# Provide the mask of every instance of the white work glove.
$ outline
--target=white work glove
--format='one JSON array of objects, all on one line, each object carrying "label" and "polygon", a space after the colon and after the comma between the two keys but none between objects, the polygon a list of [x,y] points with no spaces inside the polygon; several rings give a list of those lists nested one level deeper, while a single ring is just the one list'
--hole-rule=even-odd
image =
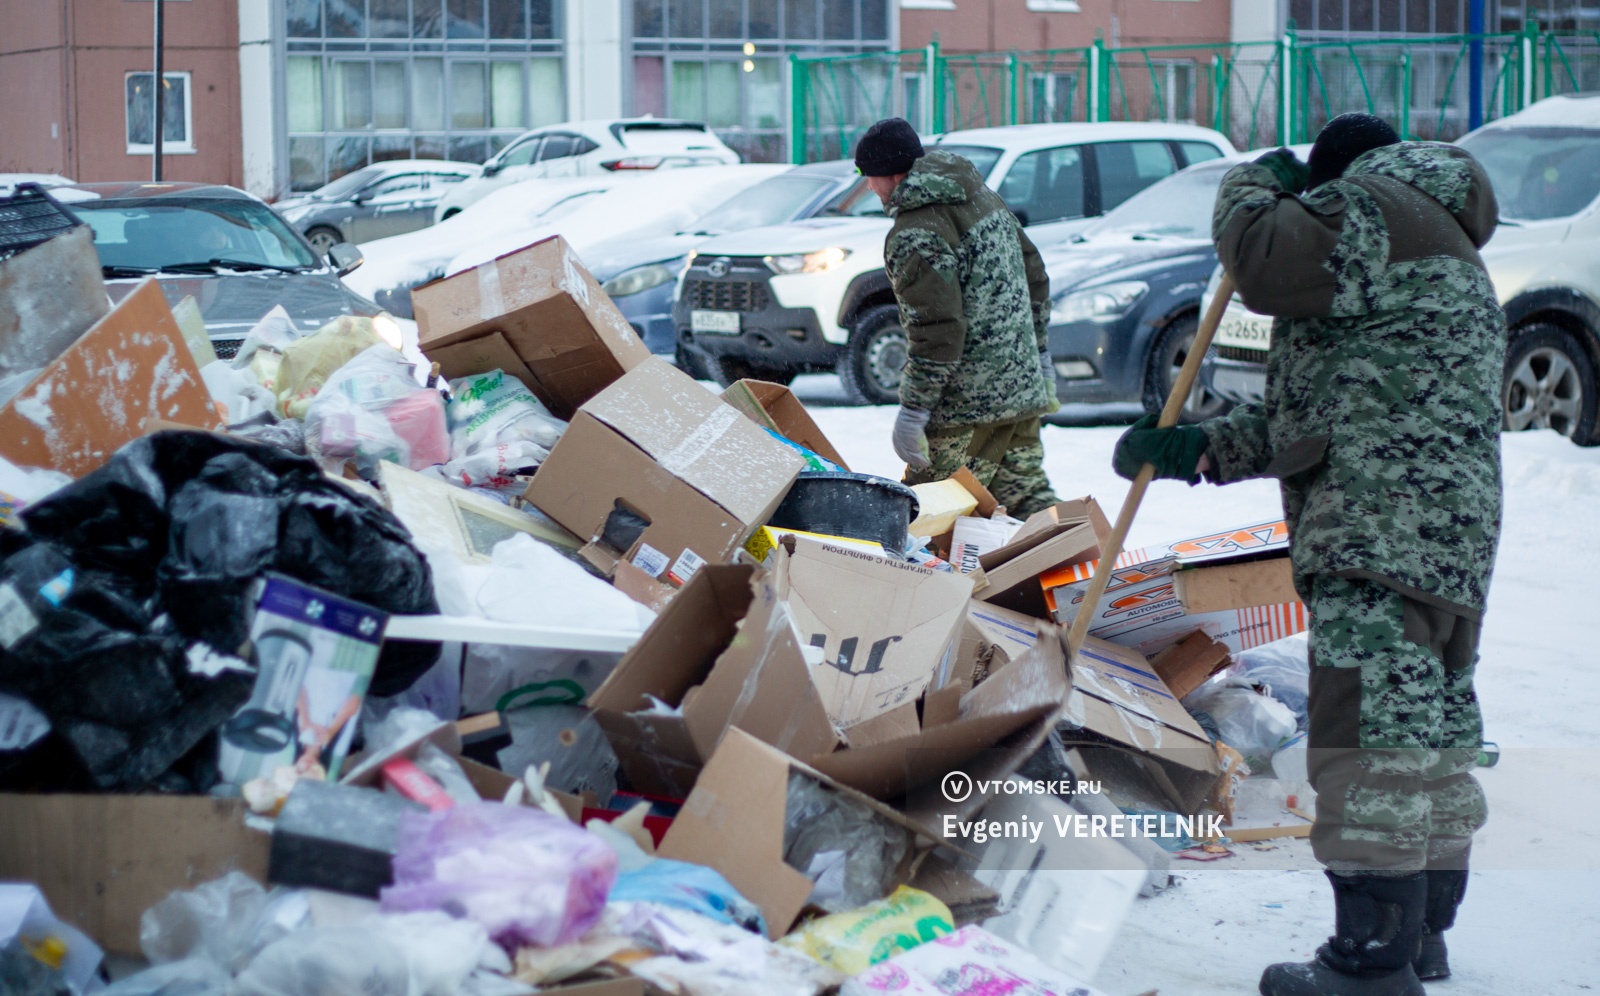
[{"label": "white work glove", "polygon": [[1047,383],[1054,386],[1056,382],[1056,371],[1053,362],[1053,357],[1048,349],[1040,352],[1039,356],[1041,371]]},{"label": "white work glove", "polygon": [[924,432],[931,418],[931,412],[901,406],[898,411],[892,435],[892,441],[896,453],[913,470],[926,470],[932,466],[927,454],[927,447]]}]

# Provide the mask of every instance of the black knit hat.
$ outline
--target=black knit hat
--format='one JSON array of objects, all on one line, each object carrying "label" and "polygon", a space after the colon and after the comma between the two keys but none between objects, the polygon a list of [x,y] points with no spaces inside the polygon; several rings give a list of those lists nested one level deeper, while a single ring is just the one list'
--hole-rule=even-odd
[{"label": "black knit hat", "polygon": [[1309,177],[1306,189],[1311,189],[1342,176],[1344,172],[1357,157],[1371,150],[1398,143],[1401,139],[1393,127],[1379,117],[1369,114],[1351,112],[1334,117],[1320,132],[1308,156]]},{"label": "black knit hat", "polygon": [[857,144],[854,161],[860,173],[866,176],[891,176],[909,172],[915,160],[924,155],[924,149],[914,128],[903,118],[894,117],[880,120],[868,128]]}]

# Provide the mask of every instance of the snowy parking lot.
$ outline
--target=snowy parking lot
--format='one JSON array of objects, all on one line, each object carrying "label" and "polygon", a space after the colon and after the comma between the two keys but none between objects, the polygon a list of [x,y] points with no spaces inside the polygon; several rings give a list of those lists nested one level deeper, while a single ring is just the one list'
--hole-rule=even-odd
[{"label": "snowy parking lot", "polygon": [[[1600,987],[1600,912],[1593,898],[1600,889],[1600,751],[1594,747],[1594,717],[1600,714],[1600,649],[1596,640],[1596,584],[1588,572],[1600,558],[1600,537],[1593,520],[1600,503],[1600,448],[1581,449],[1550,431],[1503,436],[1506,495],[1504,528],[1485,627],[1477,682],[1488,738],[1501,746],[1501,763],[1478,773],[1491,805],[1491,821],[1476,841],[1474,874],[1456,927],[1448,937],[1455,976],[1429,989],[1463,996],[1577,993]],[[1159,993],[1192,996],[1253,992],[1261,969],[1270,962],[1307,959],[1332,929],[1332,901],[1320,871],[1251,870],[1256,853],[1242,847],[1233,859],[1177,869],[1178,886],[1135,904],[1094,984],[1111,994]],[[1282,515],[1275,483],[1249,482],[1222,488],[1163,481],[1151,486],[1128,540],[1135,546]],[[1045,429],[1046,467],[1062,498],[1093,494],[1111,516],[1121,504],[1128,486],[1111,471],[1110,455],[1123,426],[1110,424],[1123,410],[1078,408],[1069,423]],[[794,388],[853,469],[896,477],[902,469],[889,444],[894,408],[844,408],[836,378],[818,376],[798,379]],[[1279,842],[1302,870],[1313,866],[1307,841]]]}]

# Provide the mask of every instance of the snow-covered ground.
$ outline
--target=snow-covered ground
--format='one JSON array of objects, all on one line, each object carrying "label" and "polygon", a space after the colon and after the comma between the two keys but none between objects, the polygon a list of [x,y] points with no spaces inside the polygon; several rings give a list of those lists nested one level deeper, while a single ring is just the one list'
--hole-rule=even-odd
[{"label": "snow-covered ground", "polygon": [[[1429,990],[1461,996],[1512,996],[1579,993],[1600,987],[1600,752],[1594,745],[1600,697],[1600,590],[1591,573],[1600,562],[1600,448],[1581,449],[1551,433],[1521,433],[1503,437],[1507,500],[1500,553],[1484,632],[1477,686],[1486,719],[1486,737],[1503,748],[1499,766],[1479,771],[1493,814],[1475,846],[1474,872],[1456,927],[1448,936],[1455,976]],[[1212,865],[1178,868],[1178,886],[1136,904],[1094,982],[1110,996],[1131,996],[1156,989],[1165,996],[1254,993],[1261,968],[1273,961],[1307,959],[1332,929],[1329,887],[1317,870],[1256,870],[1266,857],[1241,847],[1237,856]],[[1222,488],[1163,481],[1151,486],[1128,540],[1132,547],[1282,514],[1275,483],[1254,481]],[[794,389],[854,470],[897,477],[902,468],[888,443],[894,408],[844,408],[836,378],[818,376],[798,379]],[[1044,430],[1048,472],[1061,497],[1094,495],[1111,516],[1120,507],[1128,486],[1110,470],[1110,455],[1121,426],[1078,424]],[[1313,868],[1307,843],[1292,841],[1271,856]],[[1102,412],[1086,411],[1074,423],[1103,422]]]}]

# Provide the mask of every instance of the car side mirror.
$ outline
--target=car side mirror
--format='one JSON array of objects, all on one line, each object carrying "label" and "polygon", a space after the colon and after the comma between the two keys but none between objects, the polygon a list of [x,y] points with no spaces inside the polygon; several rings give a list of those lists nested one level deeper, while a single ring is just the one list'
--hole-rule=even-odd
[{"label": "car side mirror", "polygon": [[486,177],[495,176],[504,169],[504,165],[498,162],[492,161],[483,165],[482,171],[482,175]]},{"label": "car side mirror", "polygon": [[342,277],[352,272],[363,264],[364,256],[357,246],[348,242],[341,242],[334,245],[328,250],[327,257],[330,263],[335,267],[337,275]]}]

